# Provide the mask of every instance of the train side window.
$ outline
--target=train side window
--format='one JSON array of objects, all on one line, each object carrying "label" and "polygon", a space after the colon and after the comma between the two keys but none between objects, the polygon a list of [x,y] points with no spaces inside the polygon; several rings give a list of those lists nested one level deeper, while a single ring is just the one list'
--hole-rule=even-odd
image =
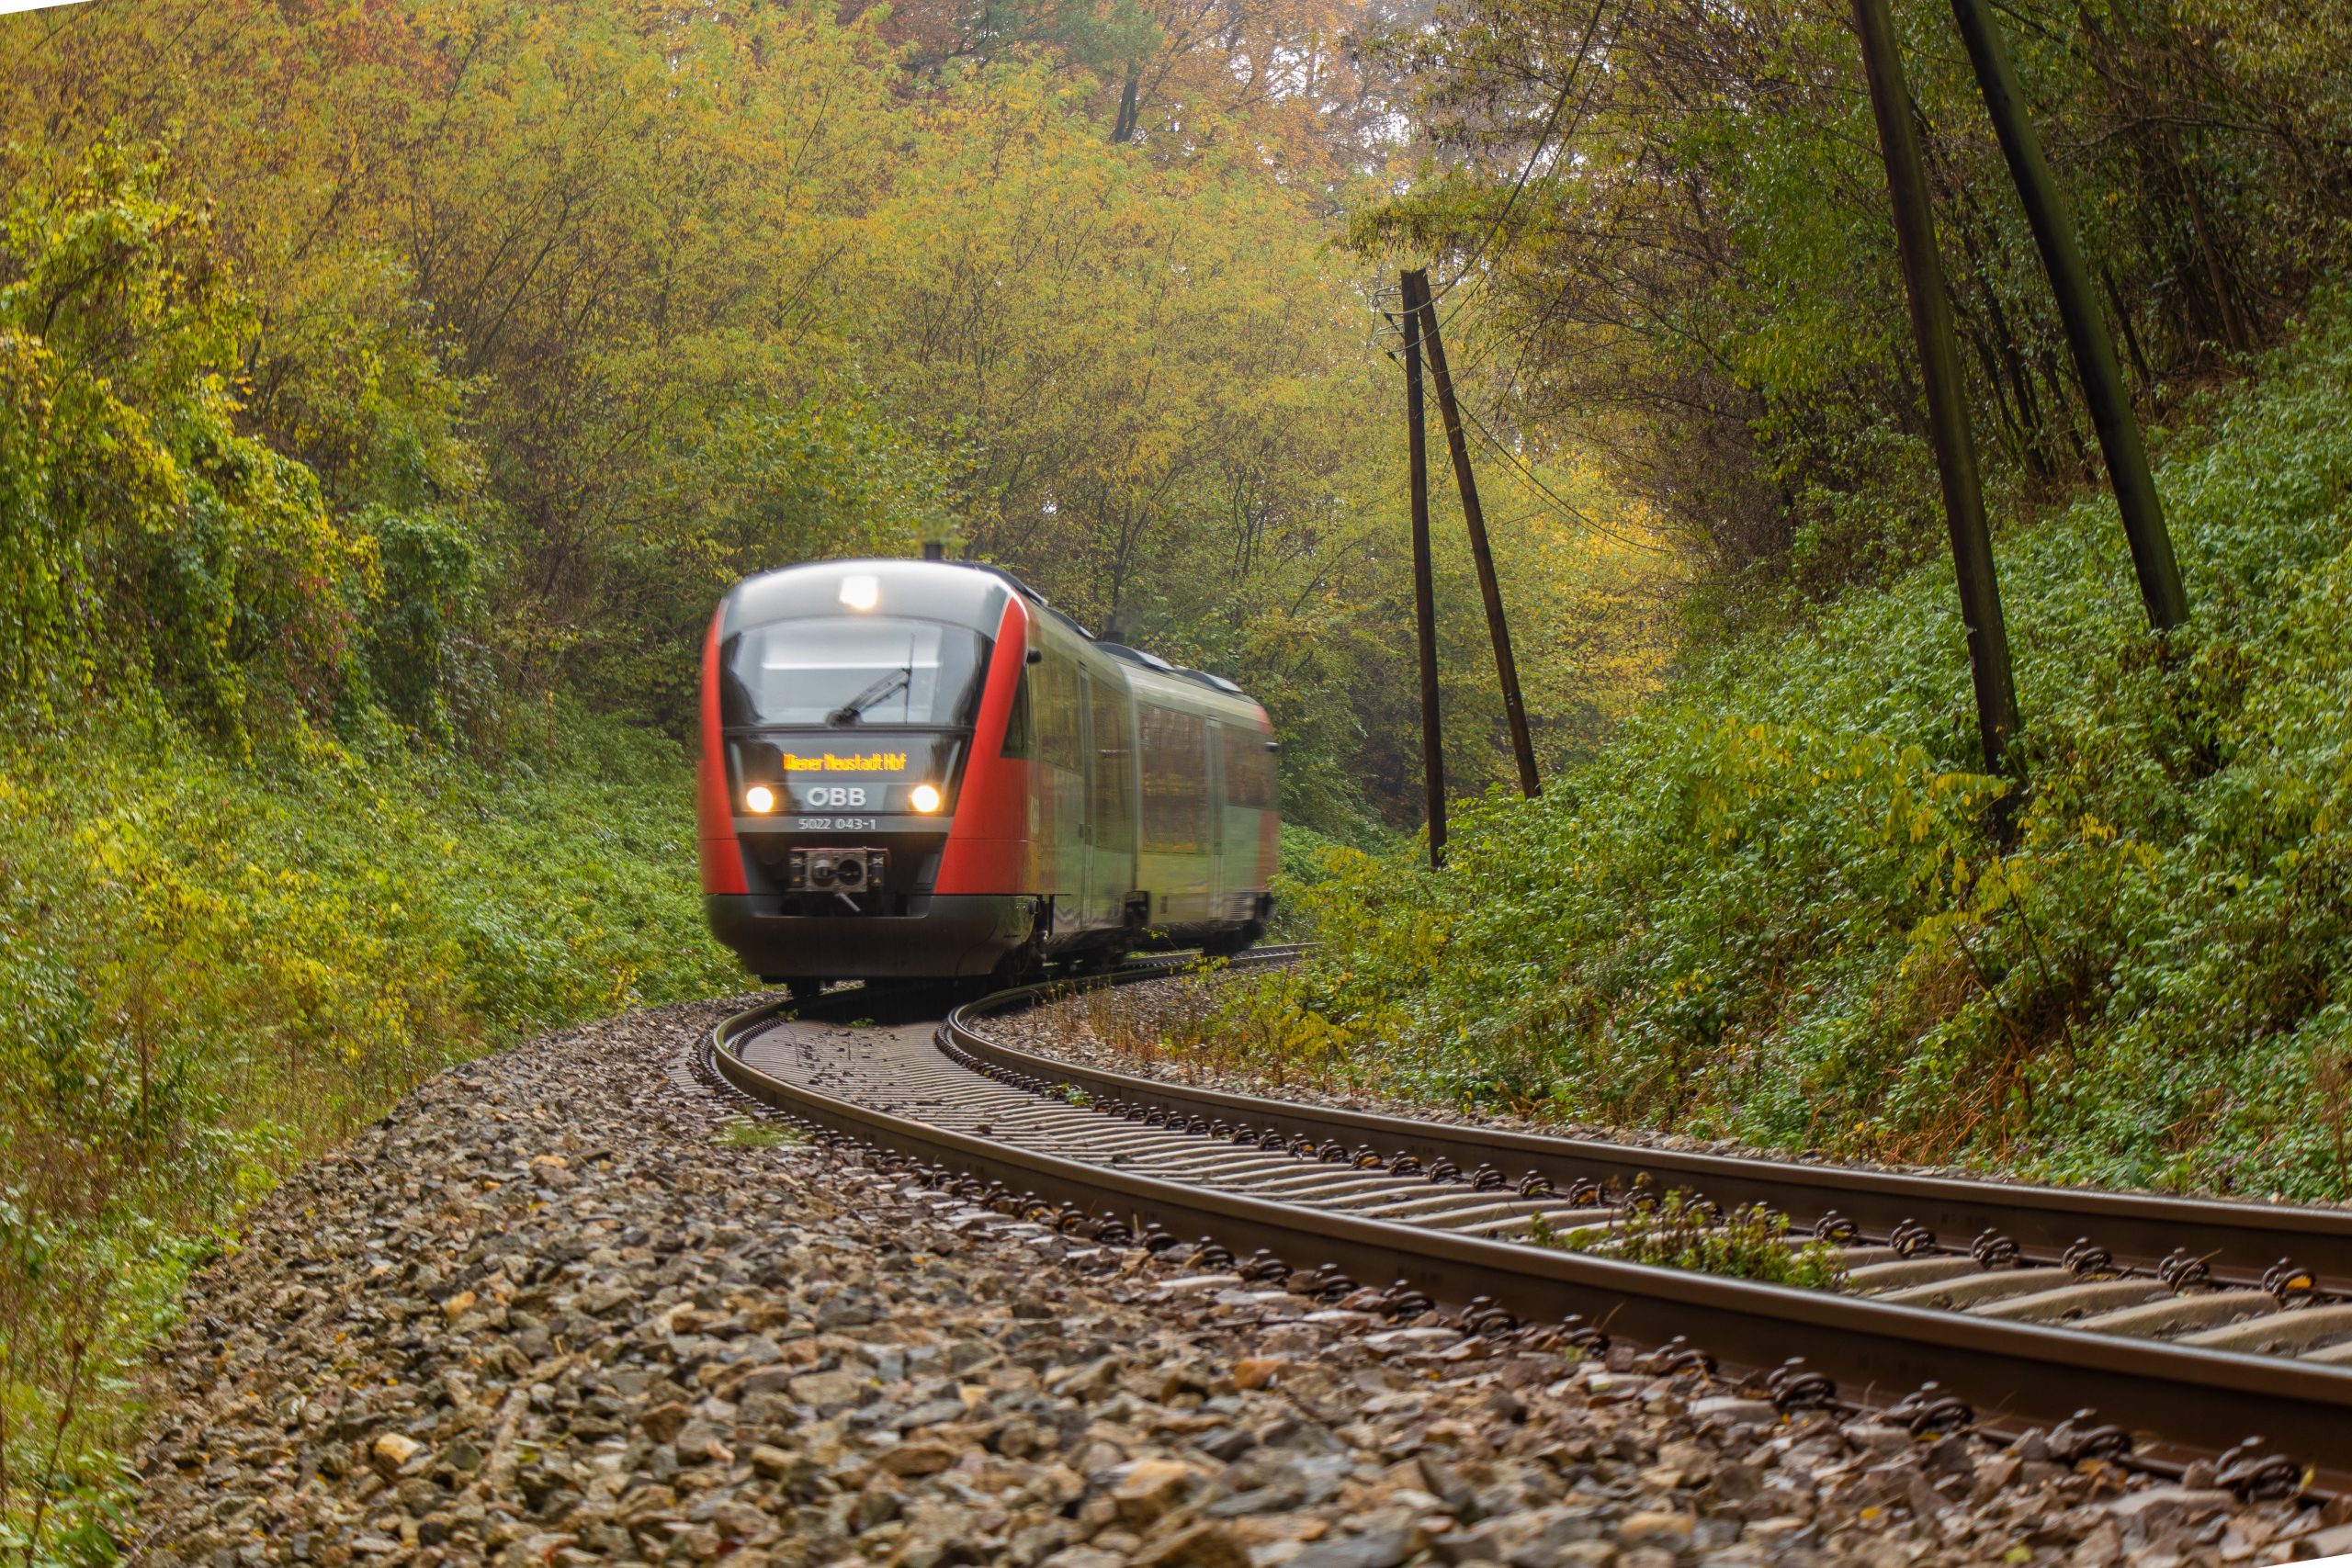
[{"label": "train side window", "polygon": [[1229,729],[1224,751],[1226,798],[1234,807],[1273,809],[1276,803],[1276,779],[1274,759],[1268,748],[1268,738],[1251,729]]},{"label": "train side window", "polygon": [[1031,715],[1038,758],[1049,765],[1075,774],[1085,773],[1079,683],[1072,662],[1051,654],[1043,661],[1023,671],[1024,681],[1035,678],[1031,702]]},{"label": "train side window", "polygon": [[1032,755],[1032,726],[1029,674],[1024,668],[1018,679],[1001,748],[1001,755],[1009,759],[1025,759]]},{"label": "train side window", "polygon": [[1144,848],[1148,853],[1204,853],[1206,810],[1207,770],[1205,723],[1200,716],[1148,705],[1142,710]]}]

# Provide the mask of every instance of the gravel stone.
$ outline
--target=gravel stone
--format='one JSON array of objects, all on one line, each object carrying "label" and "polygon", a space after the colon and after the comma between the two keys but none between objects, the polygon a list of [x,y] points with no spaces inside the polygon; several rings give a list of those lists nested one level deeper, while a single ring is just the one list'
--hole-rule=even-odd
[{"label": "gravel stone", "polygon": [[1366,1535],[1323,1540],[1308,1546],[1289,1560],[1292,1568],[1396,1568],[1413,1553],[1414,1544],[1409,1535],[1403,1531],[1386,1530]]},{"label": "gravel stone", "polygon": [[1430,1562],[1534,1568],[2103,1567],[2126,1561],[2192,1568],[2295,1560],[2344,1539],[2352,1511],[2257,1506],[2093,1463],[2062,1467],[2042,1437],[2007,1450],[1973,1437],[1928,1440],[1816,1412],[1783,1419],[1752,1389],[1688,1374],[1668,1381],[1464,1333],[1433,1314],[1403,1325],[1193,1268],[1189,1254],[1090,1246],[879,1171],[855,1151],[724,1139],[745,1111],[693,1070],[700,1034],[738,1003],[642,1011],[447,1071],[254,1209],[242,1239],[192,1280],[182,1326],[156,1360],[133,1558],[163,1567],[636,1564],[1012,1564],[1014,1568],[1385,1568]]}]

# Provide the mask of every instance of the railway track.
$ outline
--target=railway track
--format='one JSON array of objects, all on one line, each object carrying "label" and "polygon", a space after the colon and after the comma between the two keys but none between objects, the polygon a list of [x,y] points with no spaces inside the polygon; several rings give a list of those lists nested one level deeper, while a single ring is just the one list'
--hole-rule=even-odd
[{"label": "railway track", "polygon": [[[1185,1249],[1200,1287],[1305,1295],[1405,1325],[1389,1331],[1457,1339],[1464,1329],[1607,1350],[1635,1376],[1714,1375],[1791,1413],[1819,1404],[1873,1407],[1923,1436],[1965,1425],[2025,1438],[2062,1462],[2097,1457],[2266,1496],[2352,1489],[2352,1213],[2090,1192],[1722,1156],[1433,1123],[1247,1097],[1079,1067],[1001,1044],[981,1028],[988,1013],[1031,1001],[1048,986],[866,1029],[793,1021],[786,1002],[739,1014],[714,1032],[706,1064],[732,1089],[821,1133],[870,1145],[886,1165],[919,1173],[972,1203],[1114,1243]],[[1634,1263],[1557,1245],[1581,1231],[1604,1238],[1628,1210],[1672,1190],[1725,1210],[1762,1204],[1837,1249],[1842,1289],[1806,1289]],[[889,994],[847,993],[831,1011],[888,1010]],[[1291,953],[1274,948],[1241,961],[1278,964]],[[1148,978],[1164,962],[1107,978]]]}]

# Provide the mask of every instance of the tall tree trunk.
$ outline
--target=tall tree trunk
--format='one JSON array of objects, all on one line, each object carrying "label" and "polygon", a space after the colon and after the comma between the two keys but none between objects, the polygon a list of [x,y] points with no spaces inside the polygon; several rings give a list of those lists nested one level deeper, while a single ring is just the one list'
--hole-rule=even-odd
[{"label": "tall tree trunk", "polygon": [[2117,321],[2143,394],[2154,407],[2156,392],[2156,379],[2143,349],[2131,310],[2126,306],[2111,268],[2102,265],[2101,271],[2102,282],[2110,309]]}]

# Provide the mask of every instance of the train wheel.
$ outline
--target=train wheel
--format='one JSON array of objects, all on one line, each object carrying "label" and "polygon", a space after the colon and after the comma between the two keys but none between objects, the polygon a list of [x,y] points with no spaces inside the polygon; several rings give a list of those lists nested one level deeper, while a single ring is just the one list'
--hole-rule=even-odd
[{"label": "train wheel", "polygon": [[989,991],[1008,989],[1040,980],[1045,976],[1046,967],[1042,955],[1033,950],[1024,948],[1000,960],[987,979]]}]

